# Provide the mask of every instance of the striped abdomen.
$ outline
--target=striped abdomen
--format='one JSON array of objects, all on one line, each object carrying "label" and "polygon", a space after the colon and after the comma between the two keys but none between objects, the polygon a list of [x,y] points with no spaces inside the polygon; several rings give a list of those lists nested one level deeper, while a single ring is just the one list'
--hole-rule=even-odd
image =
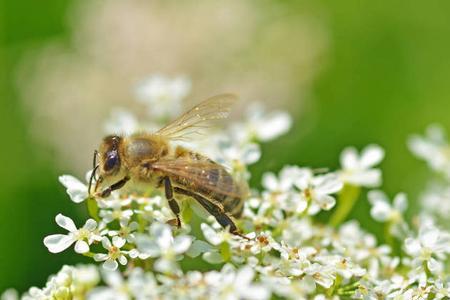
[{"label": "striped abdomen", "polygon": [[[184,165],[184,172],[179,172],[170,176],[174,185],[198,194],[209,200],[214,202],[223,207],[224,211],[230,213],[235,217],[240,217],[242,212],[244,199],[247,193],[247,189],[245,185],[236,182],[230,174],[226,171],[224,167],[207,158],[196,153],[190,152],[188,155],[191,163]],[[186,155],[183,159],[185,161]]]}]

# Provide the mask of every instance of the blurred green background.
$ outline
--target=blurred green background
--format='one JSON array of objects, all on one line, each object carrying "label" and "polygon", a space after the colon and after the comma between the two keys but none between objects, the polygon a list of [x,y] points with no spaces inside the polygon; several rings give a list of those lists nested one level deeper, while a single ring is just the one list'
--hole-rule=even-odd
[{"label": "blurred green background", "polygon": [[[261,173],[265,170],[277,171],[285,164],[294,164],[334,168],[338,167],[338,155],[345,146],[352,145],[360,148],[369,143],[378,143],[385,148],[387,156],[382,165],[384,173],[384,190],[391,195],[399,191],[407,191],[412,202],[416,201],[428,175],[424,164],[415,160],[406,149],[405,141],[409,134],[423,131],[427,124],[437,122],[450,129],[450,58],[450,1],[283,1],[276,4],[289,7],[293,14],[306,10],[313,11],[325,17],[330,43],[323,68],[313,85],[311,100],[304,104],[301,114],[293,110],[296,119],[294,127],[289,134],[263,147],[263,160],[254,167],[253,185],[258,185]],[[71,171],[61,169],[53,163],[51,149],[33,142],[27,127],[29,116],[18,96],[15,73],[18,64],[28,51],[42,47],[51,39],[69,40],[70,32],[65,19],[73,1],[65,0],[29,1],[19,0],[15,1],[1,0],[0,6],[0,121],[2,136],[0,179],[0,292],[10,286],[22,291],[33,285],[40,286],[44,284],[48,275],[58,270],[62,264],[78,263],[83,260],[71,251],[56,255],[48,253],[42,242],[44,236],[57,230],[53,218],[59,211],[68,214],[81,222],[85,214],[68,201],[63,188],[58,184],[57,175]],[[352,215],[371,231],[379,233],[378,227],[368,219],[368,203],[362,198]]]}]

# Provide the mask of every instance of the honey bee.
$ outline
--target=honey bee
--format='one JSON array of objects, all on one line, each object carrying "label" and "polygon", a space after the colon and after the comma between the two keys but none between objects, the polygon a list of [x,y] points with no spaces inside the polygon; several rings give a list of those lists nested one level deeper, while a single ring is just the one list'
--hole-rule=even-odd
[{"label": "honey bee", "polygon": [[[187,149],[181,146],[174,145],[173,141],[186,140],[200,129],[208,126],[210,121],[227,118],[233,104],[238,98],[233,94],[222,94],[210,98],[195,106],[169,124],[154,133],[143,132],[127,136],[110,135],[104,138],[94,156],[94,170],[91,177],[89,188],[90,193],[93,178],[97,172],[99,176],[94,189],[94,195],[103,198],[109,196],[112,191],[120,189],[126,185],[148,185],[163,190],[167,199],[169,206],[175,216],[174,221],[177,227],[181,227],[179,199],[189,197],[198,202],[209,214],[213,215],[221,226],[229,229],[231,233],[240,235],[232,217],[239,218],[242,212],[244,200],[248,193],[247,185],[241,182],[237,182],[224,167],[205,156]],[[96,161],[97,155],[99,159],[98,165]]]}]

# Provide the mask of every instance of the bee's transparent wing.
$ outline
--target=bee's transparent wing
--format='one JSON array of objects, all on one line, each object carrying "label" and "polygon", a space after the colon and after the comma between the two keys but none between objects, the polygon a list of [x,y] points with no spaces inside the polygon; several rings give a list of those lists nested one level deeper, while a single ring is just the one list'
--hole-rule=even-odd
[{"label": "bee's transparent wing", "polygon": [[199,161],[188,159],[176,159],[172,160],[163,160],[152,163],[152,168],[161,172],[167,175],[179,184],[194,191],[197,191],[205,193],[214,193],[239,198],[246,196],[248,191],[245,185],[235,182],[231,175],[226,171],[224,167],[211,161]]},{"label": "bee's transparent wing", "polygon": [[227,118],[230,112],[232,106],[237,100],[237,96],[233,94],[222,94],[211,97],[200,103],[167,125],[156,132],[156,134],[161,135],[172,140],[182,140],[193,134],[199,134],[199,130],[209,127],[211,121],[223,119]]}]

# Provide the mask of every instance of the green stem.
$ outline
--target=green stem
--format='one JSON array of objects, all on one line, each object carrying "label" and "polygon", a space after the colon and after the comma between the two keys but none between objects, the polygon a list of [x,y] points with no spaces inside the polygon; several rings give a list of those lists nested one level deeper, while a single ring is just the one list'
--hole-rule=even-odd
[{"label": "green stem", "polygon": [[345,221],[359,197],[361,191],[360,187],[356,186],[349,185],[345,184],[338,197],[336,209],[330,219],[329,224],[335,227],[339,226],[343,221]]},{"label": "green stem", "polygon": [[94,197],[88,197],[86,200],[87,209],[90,217],[97,221],[97,222],[100,221],[100,218],[98,214],[99,210],[98,206],[97,201]]},{"label": "green stem", "polygon": [[339,275],[337,275],[337,276],[332,287],[330,287],[327,291],[327,296],[331,297],[333,295],[340,285],[342,281],[342,277]]},{"label": "green stem", "polygon": [[393,237],[391,233],[392,230],[391,229],[393,225],[392,222],[389,222],[385,224],[384,229],[384,235],[386,243],[391,247],[392,251],[396,250],[395,249],[395,243]]},{"label": "green stem", "polygon": [[84,253],[81,255],[92,258],[94,257],[94,253],[90,252],[85,252],[87,253]]},{"label": "green stem", "polygon": [[[137,215],[138,227],[138,232],[143,233],[145,230],[147,225],[145,217],[141,214],[139,214]],[[145,210],[145,204],[141,204],[139,207],[140,212]]]}]

